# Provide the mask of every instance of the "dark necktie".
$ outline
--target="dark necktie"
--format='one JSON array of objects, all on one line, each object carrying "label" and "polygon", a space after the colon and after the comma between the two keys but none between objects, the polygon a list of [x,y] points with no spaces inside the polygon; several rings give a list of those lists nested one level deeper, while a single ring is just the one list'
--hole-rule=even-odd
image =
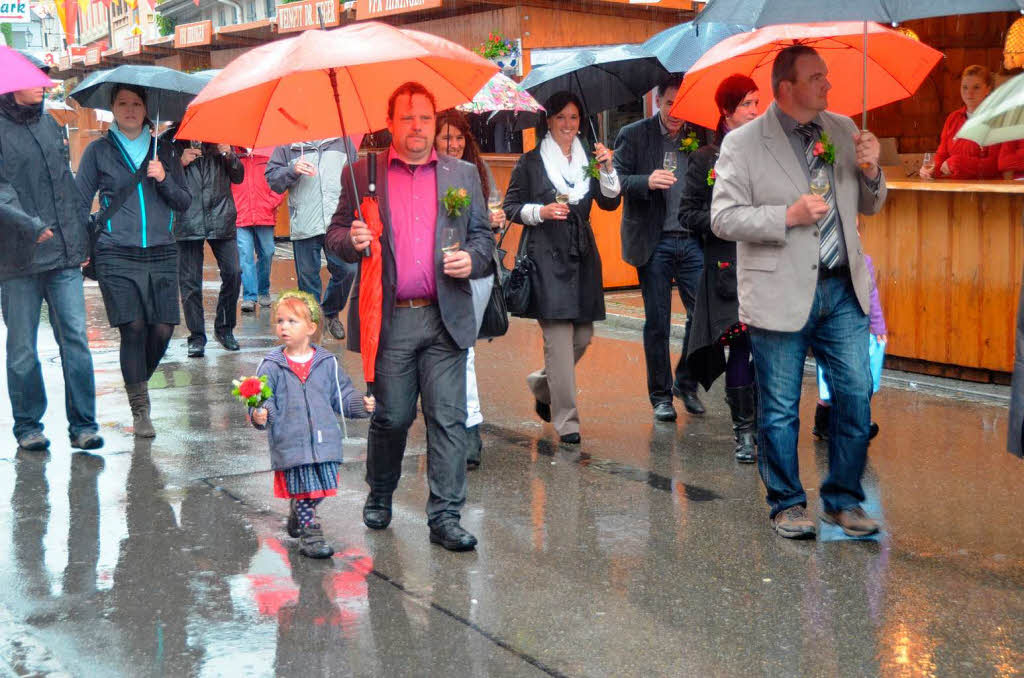
[{"label": "dark necktie", "polygon": [[[820,234],[819,247],[819,255],[822,265],[828,269],[833,268],[838,262],[841,252],[839,239],[841,236],[840,221],[837,209],[834,190],[830,180],[828,189],[822,197],[828,205],[828,211],[818,222]],[[815,156],[814,147],[820,139],[821,133],[817,125],[813,123],[796,125],[795,131],[804,142],[805,158],[809,170],[812,177],[818,169],[828,172],[825,161],[822,156]]]}]

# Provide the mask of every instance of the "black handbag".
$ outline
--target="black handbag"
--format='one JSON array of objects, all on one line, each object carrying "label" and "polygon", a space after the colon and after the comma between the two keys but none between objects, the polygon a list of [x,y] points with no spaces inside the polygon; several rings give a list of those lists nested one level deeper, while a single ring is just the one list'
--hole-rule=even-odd
[{"label": "black handbag", "polygon": [[509,327],[509,319],[504,297],[501,272],[503,268],[501,261],[505,252],[497,248],[493,253],[494,261],[493,283],[488,303],[484,311],[477,339],[491,339],[505,335]]},{"label": "black handbag", "polygon": [[95,250],[97,241],[104,223],[113,217],[125,203],[138,184],[146,178],[147,170],[147,163],[143,162],[134,175],[134,179],[130,184],[125,186],[105,208],[90,215],[87,227],[89,237],[88,264],[82,267],[82,272],[85,277],[95,280],[97,279],[95,260]]},{"label": "black handbag", "polygon": [[520,315],[526,313],[529,307],[531,299],[531,279],[535,266],[533,261],[526,252],[526,244],[529,232],[528,227],[524,227],[524,234],[520,242],[514,267],[503,284],[503,292],[507,311],[515,315]]}]

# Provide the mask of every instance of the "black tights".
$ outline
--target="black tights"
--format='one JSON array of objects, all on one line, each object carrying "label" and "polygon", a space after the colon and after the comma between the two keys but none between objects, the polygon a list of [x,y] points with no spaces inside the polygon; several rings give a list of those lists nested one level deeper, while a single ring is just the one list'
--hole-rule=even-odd
[{"label": "black tights", "polygon": [[139,319],[117,327],[120,332],[120,361],[124,382],[130,384],[148,382],[164,354],[174,331],[174,325],[162,323],[147,325],[144,320]]}]

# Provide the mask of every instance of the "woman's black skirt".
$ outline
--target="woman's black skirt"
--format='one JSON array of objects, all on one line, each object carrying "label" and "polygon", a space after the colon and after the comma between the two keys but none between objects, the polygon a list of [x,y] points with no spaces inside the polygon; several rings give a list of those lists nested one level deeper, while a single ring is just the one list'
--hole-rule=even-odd
[{"label": "woman's black skirt", "polygon": [[180,323],[178,276],[178,252],[175,244],[146,248],[101,245],[97,246],[95,254],[97,277],[106,308],[109,324],[116,327],[142,318],[148,324],[166,323],[175,325]]}]

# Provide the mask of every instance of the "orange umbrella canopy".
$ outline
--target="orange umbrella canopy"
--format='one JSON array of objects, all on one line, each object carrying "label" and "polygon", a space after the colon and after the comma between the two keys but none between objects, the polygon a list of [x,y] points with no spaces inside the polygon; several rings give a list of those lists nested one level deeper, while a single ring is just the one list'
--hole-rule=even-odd
[{"label": "orange umbrella canopy", "polygon": [[196,97],[184,115],[177,137],[252,147],[278,145],[291,142],[343,136],[330,75],[334,74],[347,134],[370,133],[386,127],[387,99],[403,82],[417,81],[435,96],[438,111],[469,101],[498,70],[497,66],[455,43],[427,33],[396,28],[379,22],[363,22],[328,31],[311,30],[294,37],[253,48],[230,63]]},{"label": "orange umbrella canopy", "polygon": [[[852,116],[862,111],[865,26],[864,21],[775,25],[732,36],[720,42],[705,53],[686,74],[670,114],[676,117],[713,129],[717,126],[720,113],[715,103],[714,94],[722,80],[735,73],[750,76],[758,86],[762,111],[772,101],[771,72],[776,54],[788,46],[803,44],[815,48],[826,62],[832,87],[828,97],[830,111]],[[876,108],[911,96],[943,56],[941,52],[874,22],[867,22],[867,109]]]},{"label": "orange umbrella canopy", "polygon": [[360,262],[359,310],[360,326],[360,351],[364,369],[364,378],[367,384],[372,384],[375,380],[375,366],[379,343],[379,337],[382,321],[382,246],[380,240],[383,228],[379,212],[379,205],[376,198],[367,196],[362,199],[362,211],[363,217],[373,236],[370,248],[371,255]]}]

